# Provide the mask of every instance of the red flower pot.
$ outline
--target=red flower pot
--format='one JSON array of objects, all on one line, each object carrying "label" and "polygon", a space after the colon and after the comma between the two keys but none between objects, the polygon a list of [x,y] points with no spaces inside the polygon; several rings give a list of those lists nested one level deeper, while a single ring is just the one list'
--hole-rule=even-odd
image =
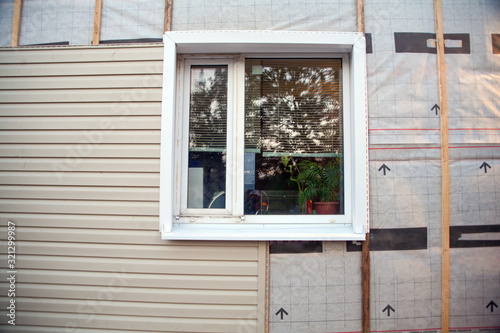
[{"label": "red flower pot", "polygon": [[333,214],[337,214],[339,211],[339,202],[315,202],[314,205],[316,210],[316,214],[326,215]]}]

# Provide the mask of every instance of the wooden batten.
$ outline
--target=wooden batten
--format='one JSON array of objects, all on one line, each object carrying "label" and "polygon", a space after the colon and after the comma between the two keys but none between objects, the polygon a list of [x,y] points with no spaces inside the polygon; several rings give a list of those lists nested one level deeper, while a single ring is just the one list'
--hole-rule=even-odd
[{"label": "wooden batten", "polygon": [[448,124],[447,90],[446,85],[446,69],[444,43],[442,6],[441,0],[435,0],[434,3],[437,50],[438,75],[440,112],[441,142],[442,196],[442,293],[442,325],[441,329],[443,333],[449,333],[450,295],[450,186],[449,163],[449,147]]},{"label": "wooden batten", "polygon": [[165,6],[164,25],[164,32],[171,31],[172,17],[172,12],[173,0],[165,0]]},{"label": "wooden batten", "polygon": [[357,0],[357,31],[360,32],[365,33],[364,11],[364,0]]},{"label": "wooden batten", "polygon": [[101,23],[102,11],[102,0],[96,0],[95,3],[95,13],[94,18],[93,35],[93,39],[92,44],[95,45],[99,44],[100,38]]},{"label": "wooden batten", "polygon": [[11,46],[14,47],[20,46],[19,45],[20,34],[21,18],[23,2],[22,0],[15,0],[13,18],[12,25],[12,29]]},{"label": "wooden batten", "polygon": [[367,232],[365,241],[362,244],[362,333],[370,333],[370,234]]},{"label": "wooden batten", "polygon": [[[368,231],[365,236],[365,240],[362,244],[362,265],[361,269],[362,281],[362,333],[370,333],[370,263],[370,235]],[[364,0],[357,0],[357,28],[358,32],[365,33],[364,12]]]}]

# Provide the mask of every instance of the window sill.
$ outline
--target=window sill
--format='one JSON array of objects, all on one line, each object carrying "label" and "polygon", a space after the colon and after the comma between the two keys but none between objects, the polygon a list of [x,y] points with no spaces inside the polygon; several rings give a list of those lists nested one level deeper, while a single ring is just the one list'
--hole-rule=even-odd
[{"label": "window sill", "polygon": [[193,224],[177,223],[172,225],[172,232],[162,232],[162,240],[229,240],[252,241],[289,240],[343,241],[360,240],[365,240],[365,233],[355,233],[353,229],[352,225],[338,224],[297,224],[291,225],[269,224],[249,224],[245,223],[235,224]]}]

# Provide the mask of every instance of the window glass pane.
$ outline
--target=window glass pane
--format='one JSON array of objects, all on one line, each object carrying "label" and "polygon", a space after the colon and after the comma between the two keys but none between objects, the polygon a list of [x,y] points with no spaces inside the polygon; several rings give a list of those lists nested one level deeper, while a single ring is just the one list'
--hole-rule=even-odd
[{"label": "window glass pane", "polygon": [[226,166],[227,118],[227,92],[228,66],[209,66],[191,66],[190,81],[189,147],[188,196],[188,208],[225,208]]},{"label": "window glass pane", "polygon": [[320,202],[337,202],[327,205],[337,210],[326,214],[343,214],[343,140],[341,59],[247,59],[245,67],[246,90],[245,103],[245,214],[323,214]]}]

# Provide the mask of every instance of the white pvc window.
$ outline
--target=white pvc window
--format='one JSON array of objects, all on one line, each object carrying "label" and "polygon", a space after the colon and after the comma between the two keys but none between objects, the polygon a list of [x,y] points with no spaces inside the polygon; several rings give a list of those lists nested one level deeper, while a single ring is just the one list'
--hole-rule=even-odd
[{"label": "white pvc window", "polygon": [[[165,35],[165,61],[163,90],[160,203],[160,228],[163,239],[290,240],[363,240],[367,227],[367,164],[364,38],[359,34],[275,32],[243,32],[170,32]],[[306,161],[325,166],[337,163],[338,193],[334,197],[340,201],[340,208],[335,212],[320,213],[312,203],[313,195],[304,199],[306,181],[293,172],[303,170]]]},{"label": "white pvc window", "polygon": [[190,59],[183,62],[182,80],[183,86],[180,106],[182,110],[182,148],[180,153],[182,157],[181,184],[181,209],[175,214],[185,216],[199,216],[207,214],[206,209],[210,209],[210,215],[227,216],[232,216],[232,188],[233,180],[228,171],[232,169],[234,152],[232,141],[232,124],[234,116],[234,77],[233,61],[229,59]]}]

